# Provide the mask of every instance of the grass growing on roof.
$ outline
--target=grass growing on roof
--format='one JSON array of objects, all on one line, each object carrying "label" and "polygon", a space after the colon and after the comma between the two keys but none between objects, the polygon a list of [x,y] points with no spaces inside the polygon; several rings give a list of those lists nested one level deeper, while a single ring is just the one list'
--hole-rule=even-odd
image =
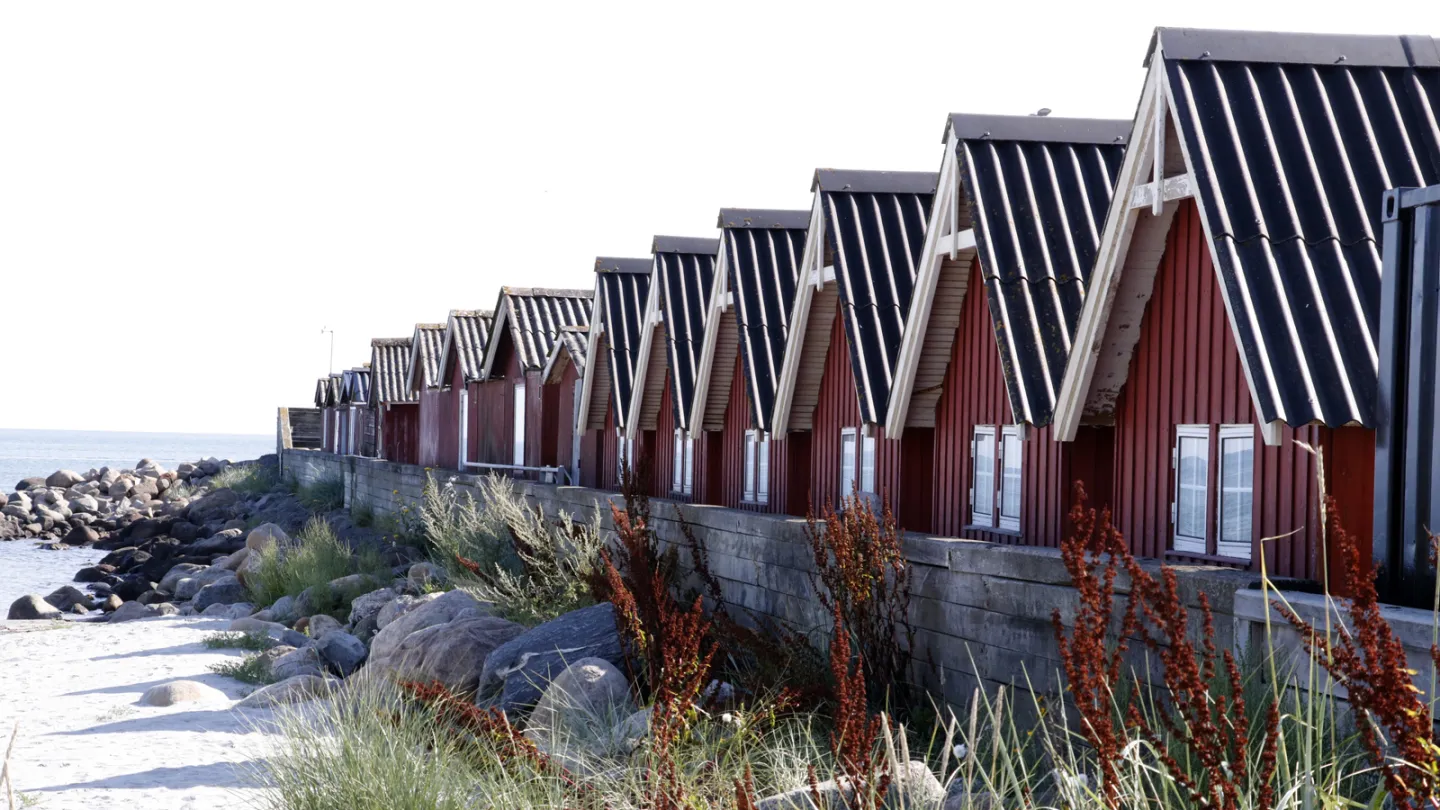
[{"label": "grass growing on roof", "polygon": [[[272,546],[261,551],[258,569],[246,576],[246,585],[254,602],[259,605],[270,605],[283,596],[297,597],[309,588],[321,612],[337,610],[341,603],[382,585],[389,580],[391,572],[377,550],[367,548],[356,553],[339,540],[329,523],[317,517],[309,520],[288,548]],[[356,593],[331,593],[329,583],[355,573],[366,574],[371,582],[351,589]]]}]

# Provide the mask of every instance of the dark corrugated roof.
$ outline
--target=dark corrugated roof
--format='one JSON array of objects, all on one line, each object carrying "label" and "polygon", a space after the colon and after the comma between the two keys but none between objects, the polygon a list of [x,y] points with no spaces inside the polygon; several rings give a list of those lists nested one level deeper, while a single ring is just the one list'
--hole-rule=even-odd
[{"label": "dark corrugated roof", "polygon": [[[638,354],[645,310],[651,284],[650,259],[597,260],[597,292],[603,299],[603,331],[609,354],[610,385],[616,425],[626,425],[633,392],[633,383],[640,358]],[[638,267],[642,262],[645,268],[642,272],[627,268]],[[608,267],[600,267],[603,261]]]},{"label": "dark corrugated roof", "polygon": [[826,241],[833,255],[862,420],[871,424],[881,422],[886,409],[895,365],[909,308],[938,177],[936,173],[898,172],[845,172],[818,170],[815,177],[826,219]]},{"label": "dark corrugated roof", "polygon": [[717,227],[724,229],[729,228],[758,228],[797,229],[804,230],[808,228],[810,217],[810,211],[797,210],[722,208],[719,213]]},{"label": "dark corrugated roof", "polygon": [[418,401],[418,396],[409,389],[408,382],[412,337],[373,339],[371,367],[372,375],[372,404],[408,403]]},{"label": "dark corrugated roof", "polygon": [[759,211],[744,209],[722,209],[720,217],[727,254],[727,275],[738,329],[742,364],[747,381],[746,387],[754,425],[765,432],[771,430],[776,394],[810,217],[810,211]]},{"label": "dark corrugated roof", "polygon": [[443,350],[446,326],[440,323],[416,324],[413,337],[408,386],[416,392],[427,388],[441,387],[442,383],[440,372],[440,360]]},{"label": "dark corrugated roof", "polygon": [[588,290],[578,290],[502,287],[485,363],[486,373],[493,373],[494,352],[498,350],[497,329],[506,328],[518,352],[522,368],[538,371],[543,368],[561,328],[567,326],[589,326],[594,294]]},{"label": "dark corrugated roof", "polygon": [[649,275],[652,269],[652,258],[645,258],[597,257],[594,270],[598,273],[635,273]]},{"label": "dark corrugated roof", "polygon": [[340,404],[365,404],[368,400],[369,380],[370,372],[368,368],[356,368],[342,372],[342,380],[340,398]]},{"label": "dark corrugated roof", "polygon": [[325,399],[325,407],[334,407],[340,404],[343,375],[343,373],[331,373],[326,380]]},{"label": "dark corrugated roof", "polygon": [[952,115],[961,180],[967,199],[1008,392],[1016,420],[1040,426],[1049,425],[1064,374],[1132,121],[1071,120],[1062,118]]},{"label": "dark corrugated roof", "polygon": [[706,305],[711,295],[719,241],[712,239],[656,236],[655,241],[655,266],[661,295],[660,306],[664,313],[663,320],[667,343],[667,355],[676,427],[688,430],[696,385],[696,375],[707,323]]},{"label": "dark corrugated roof", "polygon": [[320,408],[326,407],[326,401],[328,393],[329,380],[328,376],[318,378],[316,384],[314,395],[314,401],[315,407]]},{"label": "dark corrugated roof", "polygon": [[459,362],[464,380],[468,382],[478,380],[482,374],[485,349],[493,319],[493,313],[488,310],[452,310],[448,315],[440,365],[440,379],[447,382],[451,379]]},{"label": "dark corrugated roof", "polygon": [[1376,342],[1381,261],[1378,243],[1381,194],[1386,188],[1440,183],[1440,51],[1430,37],[1368,37],[1157,29],[1156,38],[1170,94],[1229,309],[1263,422],[1373,425],[1377,370]]}]

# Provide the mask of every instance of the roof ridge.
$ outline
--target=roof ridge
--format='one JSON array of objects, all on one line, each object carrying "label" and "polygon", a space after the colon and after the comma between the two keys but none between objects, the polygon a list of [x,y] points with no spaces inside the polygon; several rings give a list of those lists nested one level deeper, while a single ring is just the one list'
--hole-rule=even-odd
[{"label": "roof ridge", "polygon": [[1146,61],[1147,66],[1155,53],[1160,52],[1166,59],[1215,61],[1382,67],[1417,67],[1440,68],[1440,42],[1427,35],[1397,35],[1331,34],[1156,27]]}]

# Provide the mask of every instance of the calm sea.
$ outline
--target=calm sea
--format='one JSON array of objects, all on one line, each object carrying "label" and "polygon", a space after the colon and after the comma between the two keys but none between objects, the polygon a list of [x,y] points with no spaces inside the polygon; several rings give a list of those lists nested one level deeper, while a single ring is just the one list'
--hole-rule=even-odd
[{"label": "calm sea", "polygon": [[195,461],[212,456],[235,461],[252,459],[275,451],[275,437],[271,435],[202,434],[0,429],[0,491],[9,493],[21,479],[33,476],[46,476],[58,469],[70,469],[81,473],[106,466],[132,468],[143,458],[150,458],[170,469],[184,461]]}]

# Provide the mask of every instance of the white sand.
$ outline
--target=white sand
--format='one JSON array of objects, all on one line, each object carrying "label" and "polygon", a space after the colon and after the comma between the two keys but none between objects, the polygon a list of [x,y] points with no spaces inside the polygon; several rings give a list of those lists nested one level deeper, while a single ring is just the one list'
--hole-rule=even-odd
[{"label": "white sand", "polygon": [[[18,718],[21,731],[11,763],[16,788],[40,808],[86,808],[90,810],[147,810],[245,807],[257,796],[247,771],[263,753],[264,738],[253,726],[269,719],[270,711],[234,710],[234,702],[254,687],[208,672],[209,665],[245,654],[238,650],[207,650],[200,642],[205,635],[225,629],[228,620],[166,617],[115,624],[0,622],[0,757]],[[143,693],[151,686],[179,679],[197,680],[220,689],[230,700],[158,708],[138,704]]]}]

